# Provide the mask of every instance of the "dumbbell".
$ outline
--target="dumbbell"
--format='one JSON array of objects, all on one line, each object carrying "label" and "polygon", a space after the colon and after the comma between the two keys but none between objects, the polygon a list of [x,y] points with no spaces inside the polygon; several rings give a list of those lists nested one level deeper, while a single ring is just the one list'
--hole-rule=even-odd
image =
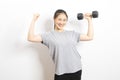
[{"label": "dumbbell", "polygon": [[[92,11],[91,17],[92,16],[94,18],[98,18],[98,11]],[[77,19],[80,20],[82,20],[84,18],[83,13],[78,13],[77,15]]]}]

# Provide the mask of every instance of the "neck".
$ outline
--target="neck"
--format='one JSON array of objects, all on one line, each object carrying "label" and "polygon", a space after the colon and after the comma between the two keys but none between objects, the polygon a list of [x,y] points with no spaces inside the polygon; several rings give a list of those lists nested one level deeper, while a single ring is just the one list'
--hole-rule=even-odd
[{"label": "neck", "polygon": [[54,30],[59,32],[63,32],[65,30],[63,29],[59,29],[55,28]]}]

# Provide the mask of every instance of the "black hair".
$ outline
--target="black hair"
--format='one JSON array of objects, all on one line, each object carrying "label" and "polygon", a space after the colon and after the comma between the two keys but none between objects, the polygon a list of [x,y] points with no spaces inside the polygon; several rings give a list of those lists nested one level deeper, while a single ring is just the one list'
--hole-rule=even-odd
[{"label": "black hair", "polygon": [[[66,15],[66,16],[68,20],[68,16],[65,10],[61,9],[59,9],[55,11],[54,15],[54,19],[55,19],[62,13]],[[54,28],[55,30],[55,26],[54,24]]]},{"label": "black hair", "polygon": [[58,17],[61,13],[65,14],[68,20],[68,16],[66,12],[67,11],[62,10],[64,9],[59,9],[57,10],[56,11],[54,15],[54,19]]}]

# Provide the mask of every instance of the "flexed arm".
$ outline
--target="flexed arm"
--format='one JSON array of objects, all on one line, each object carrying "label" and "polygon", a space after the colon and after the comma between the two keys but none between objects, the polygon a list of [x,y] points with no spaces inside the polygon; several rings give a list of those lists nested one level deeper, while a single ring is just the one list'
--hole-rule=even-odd
[{"label": "flexed arm", "polygon": [[80,40],[83,41],[89,41],[93,39],[94,33],[92,21],[92,17],[90,13],[87,13],[84,15],[88,22],[88,29],[87,34],[81,34],[80,36]]},{"label": "flexed arm", "polygon": [[39,15],[40,14],[34,14],[33,17],[32,22],[31,20],[30,27],[28,33],[28,38],[27,36],[28,41],[33,42],[42,42],[42,39],[40,35],[35,35],[34,29],[36,20],[38,19]]}]

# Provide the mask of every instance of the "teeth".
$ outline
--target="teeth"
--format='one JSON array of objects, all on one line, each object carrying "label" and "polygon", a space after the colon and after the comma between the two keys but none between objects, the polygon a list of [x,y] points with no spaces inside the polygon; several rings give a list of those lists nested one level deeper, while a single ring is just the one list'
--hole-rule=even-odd
[{"label": "teeth", "polygon": [[62,27],[62,25],[59,25],[59,27]]}]

